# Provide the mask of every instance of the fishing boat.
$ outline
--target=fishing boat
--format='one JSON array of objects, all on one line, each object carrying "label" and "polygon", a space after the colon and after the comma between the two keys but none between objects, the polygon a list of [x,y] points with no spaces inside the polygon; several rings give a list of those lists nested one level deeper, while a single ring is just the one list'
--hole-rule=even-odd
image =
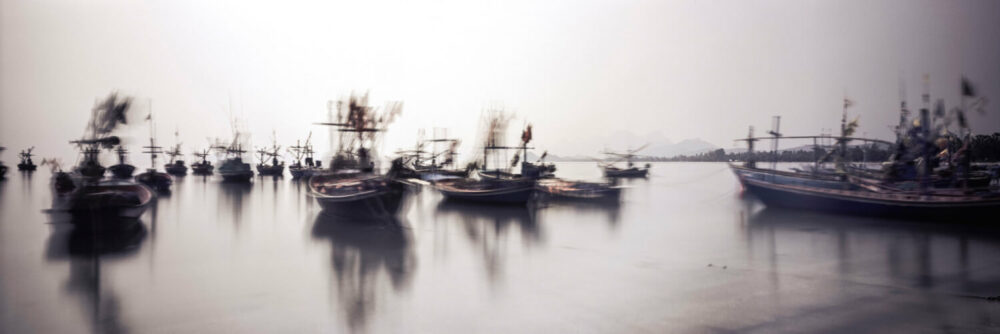
[{"label": "fishing boat", "polygon": [[97,182],[86,184],[68,193],[65,203],[61,208],[54,208],[76,215],[95,215],[103,217],[138,218],[148,207],[155,195],[152,190],[141,184],[118,180],[104,180]]},{"label": "fishing boat", "polygon": [[31,158],[34,155],[31,153],[35,147],[31,147],[19,153],[20,161],[17,166],[19,171],[35,171],[37,167],[33,162]]},{"label": "fishing boat", "polygon": [[168,174],[157,171],[156,166],[156,156],[163,153],[162,147],[156,146],[153,138],[150,138],[150,145],[143,148],[147,150],[142,153],[150,154],[151,163],[150,167],[145,172],[135,176],[136,181],[146,185],[157,191],[169,191],[173,181],[172,177]]},{"label": "fishing boat", "polygon": [[[506,114],[500,111],[495,111],[485,114],[485,140],[483,148],[483,158],[481,168],[475,178],[444,180],[435,182],[434,186],[447,200],[497,204],[525,204],[534,197],[536,188],[536,177],[527,176],[510,173],[509,168],[501,168],[499,152],[507,150],[520,150],[524,152],[527,148],[526,144],[530,139],[530,133],[522,133],[522,146],[504,146],[498,145],[504,142],[506,127],[510,119]],[[520,159],[520,155],[516,153],[511,163],[511,169]],[[491,156],[498,167],[490,169]]]},{"label": "fishing boat", "polygon": [[311,196],[316,199],[324,211],[337,213],[343,215],[361,215],[365,216],[394,215],[399,212],[405,190],[405,185],[389,177],[367,173],[323,173],[312,176],[308,182]]},{"label": "fishing boat", "polygon": [[[599,165],[603,171],[604,177],[615,178],[643,178],[647,177],[651,165],[648,163],[641,167],[634,166],[633,159],[638,155],[634,154],[645,148],[647,145],[641,147],[633,150],[626,150],[624,153],[608,151],[602,152],[608,156],[610,161],[600,162]],[[626,161],[626,168],[617,167],[615,164],[622,161]]]},{"label": "fishing boat", "polygon": [[[282,176],[285,169],[284,162],[279,161],[280,151],[280,147],[275,142],[270,149],[258,149],[257,153],[260,157],[258,161],[259,162],[256,167],[258,174],[262,176],[268,175],[275,176]],[[270,160],[272,163],[268,165],[266,162]]]},{"label": "fishing boat", "polygon": [[179,157],[183,157],[183,153],[181,151],[181,144],[177,143],[172,149],[165,152],[169,158],[168,163],[164,165],[164,168],[167,173],[174,176],[183,176],[187,174],[188,168],[185,163],[184,159],[176,159]]},{"label": "fishing boat", "polygon": [[103,178],[106,168],[101,165],[98,157],[100,153],[99,144],[100,146],[99,140],[79,140],[71,142],[77,144],[78,144],[81,150],[82,158],[73,171],[73,175],[78,178],[89,180],[97,180]]},{"label": "fishing boat", "polygon": [[519,179],[506,180],[502,179],[454,179],[435,182],[434,187],[448,200],[465,201],[482,203],[503,204],[524,204],[533,198],[535,191],[535,180]]},{"label": "fishing boat", "polygon": [[538,181],[537,188],[540,193],[549,198],[567,200],[598,201],[619,201],[621,196],[622,187],[612,183],[598,182],[573,181],[556,178],[550,178]]},{"label": "fishing boat", "polygon": [[127,163],[127,151],[124,147],[124,145],[117,145],[116,151],[118,158],[118,163],[107,168],[111,171],[113,177],[123,179],[127,179],[132,177],[135,170],[135,166]]},{"label": "fishing boat", "polygon": [[206,159],[209,154],[209,150],[207,149],[200,152],[194,152],[193,154],[201,160],[197,161],[191,164],[191,169],[193,174],[198,175],[213,175],[214,166]]},{"label": "fishing boat", "polygon": [[122,144],[118,137],[108,135],[119,125],[124,123],[126,113],[130,108],[132,98],[119,99],[116,93],[112,93],[106,100],[95,107],[84,139],[76,140],[71,142],[82,149],[84,157],[80,164],[75,169],[73,176],[62,172],[56,160],[49,161],[43,160],[43,163],[51,164],[53,168],[53,188],[55,192],[53,209],[87,217],[111,217],[136,218],[141,215],[155,196],[149,188],[131,181],[117,180],[101,180],[105,169],[99,165],[100,148],[109,149]]},{"label": "fishing boat", "polygon": [[224,182],[236,182],[243,183],[250,182],[254,174],[250,165],[242,160],[242,155],[247,152],[242,149],[242,145],[239,141],[239,133],[237,133],[234,138],[233,142],[228,147],[222,147],[226,154],[225,160],[221,163],[217,169],[218,173],[222,176]]},{"label": "fishing boat", "polygon": [[[884,174],[880,176],[869,172],[851,174],[851,168],[844,168],[845,161],[838,159],[836,171],[850,187],[825,187],[809,182],[794,183],[774,178],[763,178],[740,172],[736,173],[745,190],[770,206],[775,206],[856,214],[928,219],[967,217],[983,217],[1000,212],[1000,191],[982,187],[972,187],[968,179],[972,176],[968,153],[962,150],[946,151],[948,147],[961,146],[967,147],[969,132],[964,115],[965,103],[951,114],[958,122],[946,118],[943,103],[939,103],[934,121],[930,116],[929,99],[925,93],[924,100],[927,107],[921,109],[919,117],[908,126],[905,102],[897,135],[897,153],[885,165]],[[843,152],[856,126],[856,121],[846,124],[846,108],[850,105],[845,98],[845,116],[842,120],[842,133],[837,142]],[[942,178],[938,170],[947,170],[952,183],[935,184],[935,177]],[[959,124],[958,135],[948,128],[950,124]],[[948,167],[934,168],[944,162],[951,162]],[[951,154],[956,155],[948,159],[939,159]],[[768,173],[760,169],[758,173]]]},{"label": "fishing boat", "polygon": [[867,189],[861,190],[842,190],[796,185],[775,183],[752,179],[743,179],[742,182],[746,190],[767,205],[771,206],[865,215],[890,216],[913,218],[937,218],[984,217],[995,215],[1000,209],[1000,195],[994,193],[972,194],[903,193],[890,191],[884,192],[874,192]]},{"label": "fishing boat", "polygon": [[[427,140],[423,140],[423,130],[419,131],[416,147],[412,150],[395,152],[403,159],[408,175],[405,177],[419,179],[432,182],[447,179],[465,178],[469,176],[469,168],[463,169],[456,168],[455,164],[457,153],[457,149],[462,141],[455,139],[438,137],[439,131],[435,129],[434,138]],[[444,149],[440,149],[440,145],[445,145]],[[429,146],[430,152],[424,149]]]},{"label": "fishing boat", "polygon": [[317,124],[335,127],[339,134],[340,141],[329,169],[312,175],[308,182],[311,197],[315,198],[324,211],[339,215],[393,216],[399,212],[406,185],[397,179],[397,174],[403,163],[399,158],[393,161],[392,166],[386,174],[379,174],[372,158],[374,148],[386,126],[401,112],[402,102],[390,102],[379,116],[367,103],[368,95],[358,96],[352,94],[347,103],[337,102],[338,117],[335,121]]},{"label": "fishing boat", "polygon": [[288,168],[293,180],[303,179],[307,179],[312,176],[314,172],[321,170],[320,161],[314,159],[313,155],[314,153],[313,148],[310,142],[312,133],[310,132],[303,146],[300,141],[297,140],[296,145],[288,148],[294,159],[293,163]]}]

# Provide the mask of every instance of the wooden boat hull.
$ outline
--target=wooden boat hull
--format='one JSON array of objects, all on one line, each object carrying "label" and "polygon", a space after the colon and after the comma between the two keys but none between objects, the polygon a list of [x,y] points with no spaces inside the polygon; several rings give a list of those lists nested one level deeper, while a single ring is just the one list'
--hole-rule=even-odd
[{"label": "wooden boat hull", "polygon": [[619,201],[621,196],[622,188],[608,184],[598,183],[557,180],[549,182],[540,182],[537,187],[539,192],[549,198],[562,200],[585,201]]},{"label": "wooden boat hull", "polygon": [[34,171],[37,169],[37,165],[31,164],[19,163],[17,166],[19,171]]},{"label": "wooden boat hull", "polygon": [[741,182],[745,179],[754,179],[774,183],[790,185],[797,185],[817,187],[832,189],[857,189],[857,187],[848,182],[832,176],[822,176],[803,173],[792,172],[769,169],[763,169],[751,168],[730,164],[731,169]]},{"label": "wooden boat hull", "polygon": [[[356,178],[331,175],[318,175],[309,179],[310,195],[316,199],[324,212],[341,216],[354,217],[366,217],[395,216],[400,210],[405,192],[405,185],[399,182],[378,177],[364,178]],[[352,191],[340,191],[332,193],[324,191],[324,187],[331,186],[335,187],[342,184],[348,184]]]},{"label": "wooden boat hull", "polygon": [[1000,211],[1000,196],[956,196],[922,195],[891,193],[878,193],[859,190],[838,190],[804,186],[778,184],[752,179],[745,179],[743,184],[746,190],[769,206],[861,215],[926,219],[969,217],[981,217],[993,215]]},{"label": "wooden boat hull", "polygon": [[139,218],[155,197],[154,192],[142,184],[132,183],[125,184],[103,184],[83,186],[70,194],[66,210],[72,214],[77,215],[105,217],[113,217],[133,219]]},{"label": "wooden boat hull", "polygon": [[648,168],[636,168],[632,168],[624,169],[616,169],[604,168],[604,177],[621,178],[644,178],[648,176]]},{"label": "wooden boat hull", "polygon": [[535,191],[534,183],[524,182],[513,182],[508,186],[503,186],[490,189],[465,189],[453,185],[449,181],[435,184],[436,189],[448,200],[452,200],[483,203],[504,204],[524,204],[533,198]]}]

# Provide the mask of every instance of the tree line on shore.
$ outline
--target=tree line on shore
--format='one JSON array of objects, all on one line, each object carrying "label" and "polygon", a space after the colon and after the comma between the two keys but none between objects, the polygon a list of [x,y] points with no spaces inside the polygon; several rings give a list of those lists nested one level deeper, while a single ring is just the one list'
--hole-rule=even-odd
[{"label": "tree line on shore", "polygon": [[[636,161],[676,161],[709,162],[746,161],[751,156],[758,161],[803,162],[812,162],[827,154],[828,150],[823,147],[815,147],[810,149],[774,151],[766,150],[751,152],[726,152],[723,148],[692,155],[682,155],[668,158],[664,157],[645,157]],[[987,135],[978,135],[972,136],[968,149],[972,162],[1000,162],[1000,132]],[[893,152],[893,147],[872,144],[853,146],[849,147],[847,157],[849,161],[887,161]]]}]

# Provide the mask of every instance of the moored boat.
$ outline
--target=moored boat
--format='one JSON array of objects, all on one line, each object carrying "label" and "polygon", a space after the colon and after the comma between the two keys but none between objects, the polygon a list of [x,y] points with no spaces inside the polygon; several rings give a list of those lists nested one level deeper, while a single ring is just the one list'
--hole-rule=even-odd
[{"label": "moored boat", "polygon": [[118,158],[118,164],[113,165],[107,168],[111,171],[113,177],[123,179],[127,179],[132,177],[135,170],[135,166],[127,163],[127,151],[122,144],[117,146],[116,151]]},{"label": "moored boat", "polygon": [[551,179],[540,180],[537,185],[539,192],[550,198],[557,199],[573,200],[596,201],[619,201],[621,196],[622,187],[613,183],[597,182],[573,181],[556,178],[549,178]]},{"label": "moored boat", "polygon": [[147,208],[156,195],[144,185],[125,181],[102,181],[94,183],[86,184],[67,194],[66,202],[61,209],[75,215],[92,215],[125,218],[138,218]]},{"label": "moored boat", "polygon": [[206,159],[209,154],[209,150],[205,150],[200,152],[196,152],[193,154],[201,160],[197,161],[191,164],[191,169],[193,174],[198,175],[213,175],[214,166]]},{"label": "moored boat", "polygon": [[255,176],[250,164],[243,161],[242,158],[243,154],[246,153],[240,140],[241,135],[239,132],[235,132],[232,142],[227,146],[219,146],[214,147],[224,152],[226,156],[216,169],[219,175],[222,176],[224,182],[245,183],[249,182]]},{"label": "moored boat", "polygon": [[35,171],[37,167],[33,162],[31,158],[34,155],[31,153],[35,147],[31,147],[19,153],[20,161],[17,166],[19,171]]},{"label": "moored boat", "polygon": [[324,211],[349,216],[353,215],[364,216],[393,216],[399,212],[405,190],[405,185],[392,179],[391,177],[374,175],[367,173],[333,173],[328,172],[313,175],[308,182],[311,197],[315,198]]},{"label": "moored boat", "polygon": [[[602,169],[604,177],[613,178],[644,178],[648,176],[648,172],[651,167],[648,163],[641,167],[636,167],[632,160],[638,155],[634,154],[645,148],[647,146],[645,145],[637,149],[629,150],[623,153],[605,151],[604,154],[610,157],[612,161],[602,162],[598,165]],[[626,161],[626,168],[621,168],[614,166],[616,162]]]},{"label": "moored boat", "polygon": [[932,193],[921,194],[889,192],[874,192],[866,190],[841,190],[807,186],[775,183],[752,179],[744,179],[743,184],[747,191],[769,206],[803,209],[874,216],[901,217],[923,219],[971,217],[987,217],[995,215],[1000,211],[1000,195],[994,193],[945,195]]},{"label": "moored boat", "polygon": [[188,168],[185,163],[184,159],[178,159],[178,157],[182,157],[183,153],[181,151],[181,144],[177,143],[172,149],[165,152],[169,158],[168,163],[164,165],[164,170],[169,174],[175,176],[183,176],[187,174]]},{"label": "moored boat", "polygon": [[310,132],[304,145],[300,144],[300,141],[297,141],[295,146],[289,147],[288,150],[292,155],[294,160],[293,163],[288,166],[289,173],[292,177],[293,180],[308,179],[314,173],[321,170],[320,161],[314,160],[313,156],[314,152],[311,142],[311,132]]},{"label": "moored boat", "polygon": [[148,168],[145,172],[135,176],[135,180],[138,182],[146,185],[157,191],[169,191],[173,181],[172,177],[168,174],[157,171],[156,166],[156,159],[157,155],[162,153],[162,147],[156,146],[153,138],[150,138],[150,145],[143,147],[147,150],[142,153],[146,153],[150,154],[151,164],[151,168]]},{"label": "moored boat", "polygon": [[[276,143],[269,149],[259,149],[257,152],[259,155],[258,163],[256,167],[258,174],[262,176],[268,175],[273,176],[282,176],[285,169],[284,162],[279,161],[280,151],[280,147]],[[270,160],[270,164],[265,163]]]},{"label": "moored boat", "polygon": [[535,191],[535,182],[530,180],[504,180],[478,179],[457,179],[437,181],[434,185],[435,189],[441,193],[446,199],[451,200],[500,204],[525,204],[533,198]]},{"label": "moored boat", "polygon": [[402,104],[398,102],[392,102],[388,104],[381,115],[376,115],[373,108],[367,105],[367,95],[361,96],[352,95],[347,103],[338,103],[338,108],[347,107],[346,115],[342,112],[337,113],[342,116],[334,122],[320,123],[322,125],[335,126],[340,136],[340,145],[333,158],[329,170],[313,173],[308,182],[311,197],[315,198],[325,212],[343,216],[394,216],[399,212],[406,189],[404,184],[398,181],[397,174],[403,165],[400,159],[393,160],[392,166],[386,174],[379,174],[375,164],[373,150],[381,132],[401,112]]}]

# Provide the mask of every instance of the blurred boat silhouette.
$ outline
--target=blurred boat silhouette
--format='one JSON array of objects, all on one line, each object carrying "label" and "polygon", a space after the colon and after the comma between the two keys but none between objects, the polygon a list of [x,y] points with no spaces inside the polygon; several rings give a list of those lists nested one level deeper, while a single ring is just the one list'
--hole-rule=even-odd
[{"label": "blurred boat silhouette", "polygon": [[31,147],[19,153],[20,161],[17,166],[19,171],[35,171],[37,167],[33,162],[31,158],[34,155],[31,153],[35,147]]},{"label": "blurred boat silhouette", "polygon": [[113,165],[107,168],[111,171],[113,177],[117,178],[126,179],[131,178],[135,170],[135,166],[127,163],[127,151],[123,145],[117,145],[116,151],[118,158],[118,164]]},{"label": "blurred boat silhouette", "polygon": [[[485,138],[482,165],[475,178],[443,180],[434,183],[434,187],[448,200],[501,204],[525,204],[534,197],[536,179],[542,175],[537,171],[530,171],[526,174],[516,174],[509,172],[511,168],[521,161],[521,155],[515,151],[514,157],[510,164],[510,169],[500,162],[500,152],[508,150],[521,150],[521,154],[527,151],[527,144],[531,139],[531,129],[530,124],[522,134],[522,146],[502,146],[510,116],[499,110],[489,111],[484,115],[485,127]],[[489,169],[491,155],[497,167]]]},{"label": "blurred boat silhouette", "polygon": [[[393,216],[399,212],[406,185],[396,178],[402,166],[402,161],[398,159],[394,160],[387,174],[380,175],[372,158],[374,148],[386,126],[401,112],[402,104],[398,102],[389,103],[381,115],[376,115],[373,108],[367,104],[368,95],[358,96],[352,94],[347,103],[337,102],[338,115],[336,121],[317,124],[335,127],[340,138],[339,145],[330,164],[330,169],[313,173],[308,182],[311,196],[316,199],[325,212],[343,216]],[[332,114],[333,102],[329,106]],[[345,107],[347,114],[343,113]]]},{"label": "blurred boat silhouette", "polygon": [[[613,159],[609,162],[603,162],[599,163],[605,177],[614,178],[627,178],[636,177],[643,178],[648,176],[648,172],[651,166],[647,163],[642,168],[634,166],[632,160],[636,157],[636,153],[648,146],[648,144],[632,150],[627,150],[623,153],[607,151],[603,152],[606,155]],[[614,164],[625,160],[626,164],[626,168],[620,168],[615,166]]]},{"label": "blurred boat silhouette", "polygon": [[[741,139],[748,143],[748,157],[743,166],[730,165],[747,192],[771,206],[857,214],[925,219],[968,217],[982,217],[1000,212],[1000,192],[988,186],[1000,180],[999,173],[986,174],[971,167],[968,147],[970,132],[965,122],[964,111],[965,103],[951,114],[957,119],[960,135],[956,135],[948,128],[953,121],[945,117],[943,102],[938,102],[935,113],[938,117],[930,119],[929,96],[925,92],[924,100],[927,107],[921,109],[919,117],[910,124],[905,103],[901,103],[901,114],[896,143],[870,139],[851,137],[858,125],[856,119],[848,124],[846,114],[851,102],[845,99],[840,136],[784,136],[779,132],[780,118],[776,116],[771,138],[754,138],[752,127],[748,139]],[[778,152],[777,139],[822,139],[835,139],[834,149],[817,160],[813,167],[793,172],[757,168],[753,152],[753,143],[758,140],[773,139],[772,152]],[[850,165],[847,160],[847,144],[851,141],[882,142],[897,149],[881,171]],[[835,158],[835,168],[827,169],[820,166],[830,157]]]},{"label": "blurred boat silhouette", "polygon": [[142,152],[150,154],[151,163],[150,167],[145,172],[135,176],[135,180],[152,188],[158,191],[168,191],[173,183],[172,177],[168,174],[157,171],[156,166],[156,155],[162,153],[162,147],[156,146],[153,138],[151,137],[149,146],[145,146],[146,151]]},{"label": "blurred boat silhouette", "polygon": [[[165,152],[169,157],[168,163],[164,165],[164,169],[168,174],[176,176],[183,176],[187,174],[188,168],[185,163],[184,159],[178,159],[178,157],[183,157],[183,153],[181,151],[181,143],[178,141],[172,149]],[[179,134],[175,131],[175,137]]]},{"label": "blurred boat silhouette", "polygon": [[436,182],[434,186],[446,199],[451,200],[466,201],[484,203],[509,204],[524,204],[533,198],[535,190],[535,182],[531,180],[480,179],[458,179],[456,180],[444,180]]},{"label": "blurred boat silhouette", "polygon": [[191,164],[191,169],[193,174],[198,175],[213,175],[214,166],[206,159],[209,154],[209,150],[207,149],[200,152],[194,152],[193,154],[201,160],[197,161]]},{"label": "blurred boat silhouette", "polygon": [[242,145],[239,140],[241,135],[237,131],[233,140],[227,147],[216,147],[226,152],[226,159],[221,163],[217,169],[218,173],[222,176],[224,182],[240,182],[244,183],[250,181],[254,175],[250,165],[242,160],[242,154],[247,152],[242,149]]},{"label": "blurred boat silhouette", "polygon": [[385,215],[392,216],[399,212],[405,190],[405,185],[386,176],[375,175],[368,173],[324,173],[312,176],[308,182],[311,196],[320,204],[323,210],[346,216],[356,215],[361,216],[376,216]]},{"label": "blurred boat silhouette", "polygon": [[308,179],[315,172],[321,170],[321,162],[314,159],[313,155],[314,153],[311,141],[311,137],[312,133],[310,132],[304,144],[297,140],[296,145],[288,148],[288,151],[293,155],[294,161],[288,168],[293,180],[304,179]]},{"label": "blurred boat silhouette", "polygon": [[125,181],[111,180],[85,184],[65,195],[64,202],[60,207],[54,209],[68,212],[75,215],[106,217],[138,218],[148,207],[155,194],[148,188],[141,184]]},{"label": "blurred boat silhouette", "polygon": [[540,192],[551,198],[558,199],[575,200],[592,201],[616,201],[620,200],[622,187],[616,185],[612,183],[573,181],[565,180],[557,178],[551,178],[538,181],[537,188]]},{"label": "blurred boat silhouette", "polygon": [[[259,175],[264,176],[264,175],[279,176],[283,175],[284,169],[285,168],[284,163],[279,161],[278,157],[280,156],[280,147],[275,142],[270,149],[260,149],[256,151],[260,156],[256,168]],[[270,165],[266,163],[268,160],[272,161]]]},{"label": "blurred boat silhouette", "polygon": [[[438,138],[438,129],[435,129],[433,139],[423,140],[423,130],[418,132],[418,138],[416,146],[413,150],[395,152],[402,157],[409,177],[432,182],[447,179],[466,178],[469,174],[469,169],[455,169],[455,158],[457,154],[457,148],[462,141],[455,139],[451,139],[446,137]],[[438,145],[448,145],[444,150],[439,149]],[[424,149],[429,146],[429,151]]]},{"label": "blurred boat silhouette", "polygon": [[92,141],[80,140],[72,142],[79,144],[81,148],[82,157],[80,161],[73,171],[75,177],[87,180],[100,180],[104,175],[106,169],[100,163],[98,157],[100,152],[99,147],[100,143]]}]

